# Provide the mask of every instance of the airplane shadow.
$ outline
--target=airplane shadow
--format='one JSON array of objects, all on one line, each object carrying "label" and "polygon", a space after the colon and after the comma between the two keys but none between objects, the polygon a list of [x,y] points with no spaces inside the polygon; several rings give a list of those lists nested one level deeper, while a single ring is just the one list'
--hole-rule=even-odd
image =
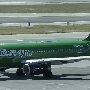
[{"label": "airplane shadow", "polygon": [[[53,75],[53,77],[52,78],[47,78],[40,75],[37,75],[37,76],[32,76],[30,75],[30,76],[17,76],[15,73],[3,73],[3,72],[1,72],[2,75],[0,76],[0,81],[7,81],[7,80],[28,80],[28,79],[31,79],[31,80],[90,80],[90,79],[83,79],[83,76],[89,76],[90,74],[61,74],[61,75]],[[68,76],[71,76],[71,77],[68,77]],[[80,78],[79,76],[81,76]],[[74,76],[72,77],[72,76]],[[76,77],[77,76],[77,77]]]}]

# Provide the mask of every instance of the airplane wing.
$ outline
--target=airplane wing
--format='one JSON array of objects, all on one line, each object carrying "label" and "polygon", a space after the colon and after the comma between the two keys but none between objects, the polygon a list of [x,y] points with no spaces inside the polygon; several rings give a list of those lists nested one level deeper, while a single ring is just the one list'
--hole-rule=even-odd
[{"label": "airplane wing", "polygon": [[58,65],[63,64],[76,62],[82,60],[90,60],[90,56],[79,56],[77,57],[72,57],[58,58],[47,58],[37,59],[23,60],[22,59],[21,63],[38,63],[51,62],[52,65]]}]

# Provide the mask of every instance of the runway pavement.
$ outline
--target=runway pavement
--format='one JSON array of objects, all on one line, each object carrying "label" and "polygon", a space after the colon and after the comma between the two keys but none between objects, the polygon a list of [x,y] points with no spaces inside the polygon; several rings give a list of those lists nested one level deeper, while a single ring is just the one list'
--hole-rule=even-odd
[{"label": "runway pavement", "polygon": [[0,0],[0,4],[3,5],[22,5],[35,4],[49,4],[53,3],[51,4],[56,3],[89,3],[90,1],[90,0],[18,0],[20,1],[16,0],[7,0],[9,1],[5,0]]},{"label": "runway pavement", "polygon": [[[85,60],[83,61],[72,63],[61,65],[52,65],[52,67],[53,77],[51,78],[45,78],[41,75],[31,76],[26,76],[24,77],[25,76],[20,77],[15,74],[16,69],[9,69],[5,71],[7,72],[0,72],[0,90],[89,90],[90,88],[90,61],[86,60],[85,62]],[[90,32],[84,33],[86,32],[82,33],[79,33],[81,32],[76,33],[72,32],[74,33],[68,33],[52,34],[48,34],[44,35],[40,34],[39,35],[35,34],[19,35],[21,34],[15,35],[5,35],[7,36],[3,35],[0,35],[0,39],[2,40],[9,39],[7,40],[14,39],[34,39],[32,38],[37,39],[35,38],[39,39],[42,38],[42,37],[46,39],[47,37],[47,39],[54,38],[83,38],[87,37]]]},{"label": "runway pavement", "polygon": [[[33,25],[39,23],[39,24],[41,23],[45,23],[49,24],[49,23],[53,24],[51,23],[58,25],[63,25],[64,22],[66,26],[67,21],[68,22],[70,22],[72,24],[90,24],[90,14],[84,13],[86,14],[79,14],[81,13],[77,14],[78,13],[74,14],[76,13],[70,14],[65,14],[55,13],[57,14],[53,13],[54,14],[46,13],[37,13],[27,14],[29,13],[23,14],[24,13],[20,14],[14,14],[8,13],[10,14],[0,13],[0,26],[7,26],[11,25],[12,26],[14,22],[16,24],[13,26],[21,26],[19,25],[23,26],[27,26],[27,23],[30,22],[32,26]],[[8,4],[8,5],[12,4],[10,5],[15,4],[17,5],[21,4],[25,4],[23,5],[28,4],[40,4],[51,3],[49,4],[54,3],[89,3],[90,1],[90,0],[32,0],[34,1],[30,0],[19,0],[21,1],[15,0],[7,0],[9,1],[5,0],[0,0],[0,4],[2,5],[6,4],[4,5]]]},{"label": "runway pavement", "polygon": [[1,25],[3,23],[29,23],[27,22],[34,23],[48,23],[63,22],[76,22],[80,21],[83,22],[88,21],[89,23],[90,19],[90,14],[88,13],[74,13],[70,14],[60,13],[62,14],[58,13],[52,13],[54,14],[48,13],[36,13],[28,14],[30,13],[24,14],[26,13],[18,14],[14,13],[14,14],[9,13],[5,14],[1,13],[0,16],[0,21]]},{"label": "runway pavement", "polygon": [[23,34],[9,35],[0,35],[0,40],[17,40],[21,39],[19,40],[28,39],[37,39],[41,40],[46,39],[50,40],[51,39],[55,39],[68,38],[78,38],[76,39],[86,38],[90,33],[90,32],[73,32],[71,33],[60,33],[46,34]]}]

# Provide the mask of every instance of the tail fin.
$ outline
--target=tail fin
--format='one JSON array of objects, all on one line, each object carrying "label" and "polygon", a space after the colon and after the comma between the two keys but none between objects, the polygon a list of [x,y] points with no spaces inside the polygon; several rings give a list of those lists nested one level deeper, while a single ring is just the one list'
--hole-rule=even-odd
[{"label": "tail fin", "polygon": [[90,33],[89,36],[82,41],[90,41]]}]

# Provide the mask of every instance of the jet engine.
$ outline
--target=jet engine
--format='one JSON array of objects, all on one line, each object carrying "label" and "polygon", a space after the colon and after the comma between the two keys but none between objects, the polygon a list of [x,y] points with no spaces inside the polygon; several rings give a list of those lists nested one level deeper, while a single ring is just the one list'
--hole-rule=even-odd
[{"label": "jet engine", "polygon": [[23,72],[25,75],[29,75],[30,73],[30,65],[29,64],[25,64],[24,66],[23,64]]},{"label": "jet engine", "polygon": [[43,64],[39,63],[41,64],[37,63],[34,63],[30,64],[24,64],[23,67],[23,73],[26,75],[35,75],[44,74],[44,76],[47,71],[50,72],[51,72],[51,64],[49,67],[47,64]]}]

